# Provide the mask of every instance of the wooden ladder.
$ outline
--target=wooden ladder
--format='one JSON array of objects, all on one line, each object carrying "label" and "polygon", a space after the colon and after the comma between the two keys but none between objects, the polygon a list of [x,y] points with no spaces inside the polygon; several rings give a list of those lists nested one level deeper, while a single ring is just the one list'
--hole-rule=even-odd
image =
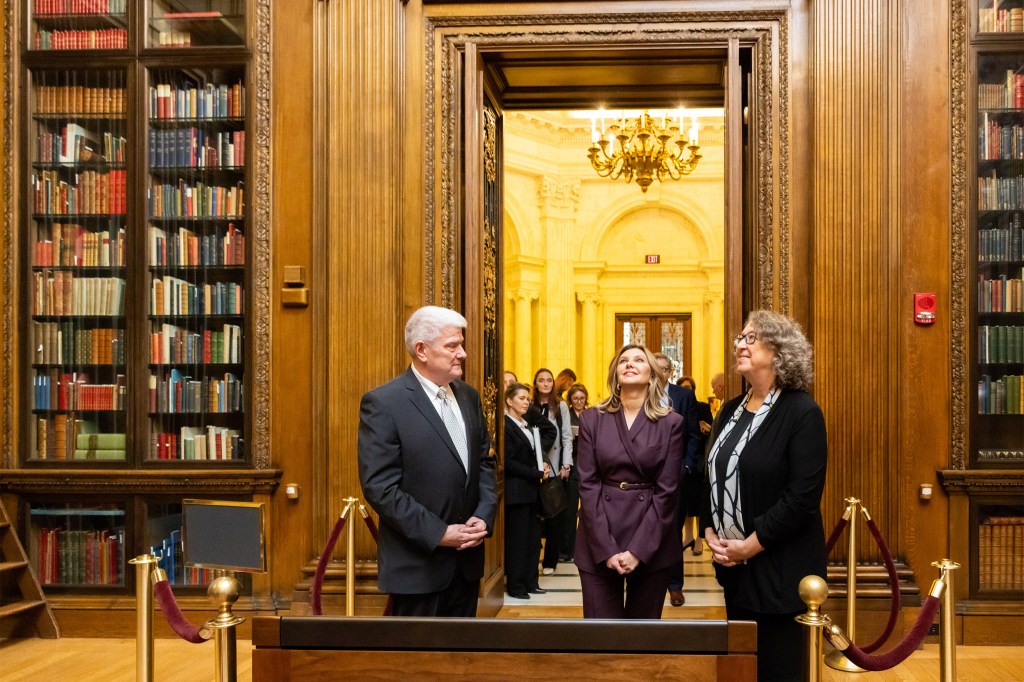
[{"label": "wooden ladder", "polygon": [[57,623],[15,530],[12,525],[3,504],[0,499],[0,640],[35,636],[50,639],[59,638],[59,629]]}]

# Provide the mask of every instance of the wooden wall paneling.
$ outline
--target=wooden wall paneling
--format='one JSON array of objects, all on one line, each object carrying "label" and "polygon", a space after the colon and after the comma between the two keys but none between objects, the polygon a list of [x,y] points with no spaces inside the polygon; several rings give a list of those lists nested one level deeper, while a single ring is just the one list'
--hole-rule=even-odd
[{"label": "wooden wall paneling", "polygon": [[[327,291],[327,364],[323,380],[327,386],[328,457],[326,470],[315,473],[327,479],[326,498],[318,501],[331,519],[341,512],[345,496],[360,496],[356,451],[359,403],[362,393],[396,376],[405,366],[401,246],[402,156],[406,149],[402,116],[403,104],[404,28],[401,4],[396,1],[367,3],[335,2],[328,6],[329,52],[327,66],[328,91],[327,178],[321,189],[329,193],[326,240],[329,276]],[[359,519],[355,519],[357,535],[356,554],[360,561],[375,561],[377,547]]]},{"label": "wooden wall paneling", "polygon": [[[320,435],[327,422],[321,408],[323,401],[315,399],[323,385],[313,367],[323,351],[314,323],[322,320],[314,314],[324,300],[325,284],[313,261],[322,225],[313,220],[314,197],[323,194],[313,167],[324,147],[314,117],[314,25],[314,12],[320,11],[324,3],[309,3],[286,7],[273,5],[274,53],[272,78],[274,171],[272,289],[272,337],[274,386],[271,415],[271,452],[275,466],[282,471],[281,483],[297,483],[301,490],[298,500],[286,499],[282,485],[275,493],[271,511],[271,530],[274,538],[270,559],[274,576],[274,592],[287,604],[302,565],[317,553],[330,528],[324,531],[325,519],[316,515],[322,468],[316,466],[326,457]],[[285,266],[303,266],[313,305],[309,308],[285,308],[280,304]]]},{"label": "wooden wall paneling", "polygon": [[[889,496],[896,467],[895,453],[891,452],[890,430],[896,428],[890,387],[896,364],[891,343],[892,316],[889,310],[891,224],[887,199],[889,107],[893,96],[887,64],[886,0],[873,0],[852,4],[837,0],[815,3],[814,30],[814,193],[813,324],[816,355],[815,395],[824,412],[829,435],[830,461],[823,509],[827,532],[840,518],[846,496],[856,496],[865,502],[897,557],[903,553]],[[878,560],[879,554],[868,533],[862,533],[857,555],[860,560]],[[846,560],[843,542],[831,555],[832,560]]]},{"label": "wooden wall paneling", "polygon": [[[894,326],[898,360],[888,392],[896,423],[888,431],[898,456],[898,472],[893,478],[891,514],[899,521],[895,529],[903,551],[923,590],[938,573],[928,564],[945,557],[966,563],[967,555],[955,555],[946,534],[955,528],[948,497],[942,494],[936,471],[949,465],[951,454],[951,327],[968,323],[966,316],[954,320],[950,299],[950,117],[950,14],[926,0],[890,1],[892,14],[888,23],[894,55],[890,80],[898,87],[891,111],[891,149],[899,155],[893,160],[891,213],[898,221],[898,233],[891,249],[893,277],[889,308],[898,318]],[[913,323],[913,293],[936,292],[939,317],[930,327]],[[931,501],[921,500],[918,493],[920,483],[932,483],[934,492]],[[968,582],[967,570],[960,570],[955,577],[957,590]],[[955,522],[967,526],[967,515]]]},{"label": "wooden wall paneling", "polygon": [[727,159],[725,166],[726,197],[725,256],[724,337],[721,342],[726,350],[726,366],[722,368],[726,376],[728,395],[737,395],[741,390],[740,378],[734,370],[732,337],[743,329],[743,280],[744,190],[743,166],[745,154],[743,143],[743,74],[740,63],[740,42],[738,38],[731,38],[728,44],[726,103],[726,140],[725,144]]}]

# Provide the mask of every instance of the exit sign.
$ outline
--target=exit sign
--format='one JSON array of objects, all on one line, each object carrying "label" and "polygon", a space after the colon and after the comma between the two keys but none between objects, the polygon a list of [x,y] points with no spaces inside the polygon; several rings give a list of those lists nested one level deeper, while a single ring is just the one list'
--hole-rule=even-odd
[{"label": "exit sign", "polygon": [[646,264],[656,264],[660,263],[660,255],[654,254],[650,254],[645,256],[646,260]]}]

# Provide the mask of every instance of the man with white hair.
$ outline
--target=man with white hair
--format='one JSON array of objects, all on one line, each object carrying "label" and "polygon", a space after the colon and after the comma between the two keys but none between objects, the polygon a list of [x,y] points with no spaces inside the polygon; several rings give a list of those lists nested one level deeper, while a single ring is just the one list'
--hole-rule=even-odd
[{"label": "man with white hair", "polygon": [[393,380],[366,393],[361,400],[358,439],[359,477],[365,499],[381,518],[378,547],[379,588],[390,595],[392,616],[475,616],[484,563],[483,539],[492,533],[497,504],[495,469],[479,393],[460,379],[463,374],[465,317],[454,311],[430,305],[415,311],[405,326],[405,342],[411,358],[410,368]]}]

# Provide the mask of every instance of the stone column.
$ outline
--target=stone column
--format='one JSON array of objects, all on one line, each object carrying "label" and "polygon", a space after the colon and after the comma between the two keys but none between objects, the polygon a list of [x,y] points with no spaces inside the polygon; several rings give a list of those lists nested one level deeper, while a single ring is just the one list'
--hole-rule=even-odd
[{"label": "stone column", "polygon": [[532,341],[533,337],[532,322],[532,304],[539,296],[535,293],[521,291],[515,294],[515,327],[514,331],[515,337],[515,361],[513,370],[522,383],[528,383],[532,377],[533,368],[532,363]]},{"label": "stone column", "polygon": [[597,307],[600,298],[598,294],[592,293],[577,293],[577,298],[580,302],[582,307],[581,316],[581,353],[579,365],[577,368],[578,380],[586,386],[591,395],[595,395],[595,390],[603,380],[603,371],[597,356],[598,333],[597,320]]},{"label": "stone column", "polygon": [[557,374],[563,368],[572,366],[575,346],[575,301],[573,297],[573,265],[576,248],[574,243],[576,212],[579,200],[580,182],[579,178],[564,178],[545,176],[538,179],[538,200],[540,212],[540,228],[545,237],[545,278],[543,316],[540,322],[541,356],[538,360]]}]

